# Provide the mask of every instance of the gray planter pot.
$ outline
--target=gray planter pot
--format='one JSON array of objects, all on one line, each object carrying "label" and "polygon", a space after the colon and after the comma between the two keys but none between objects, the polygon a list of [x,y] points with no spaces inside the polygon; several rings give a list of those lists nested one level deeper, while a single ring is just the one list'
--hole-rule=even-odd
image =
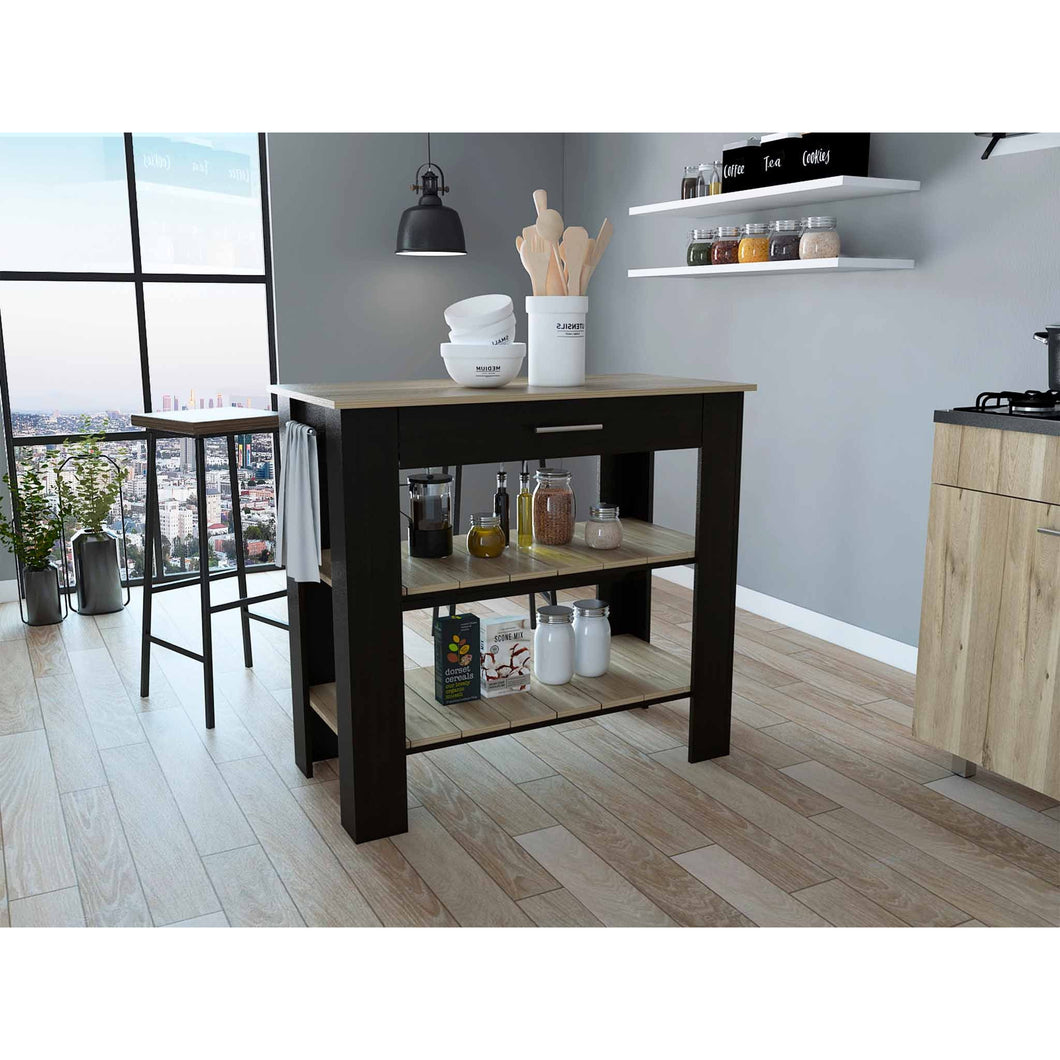
[{"label": "gray planter pot", "polygon": [[53,563],[42,570],[24,570],[23,576],[26,598],[26,611],[28,624],[34,626],[57,624],[63,620],[59,589],[58,572]]},{"label": "gray planter pot", "polygon": [[119,611],[124,607],[118,556],[118,542],[116,536],[106,530],[96,533],[80,530],[71,539],[79,613],[93,615]]}]

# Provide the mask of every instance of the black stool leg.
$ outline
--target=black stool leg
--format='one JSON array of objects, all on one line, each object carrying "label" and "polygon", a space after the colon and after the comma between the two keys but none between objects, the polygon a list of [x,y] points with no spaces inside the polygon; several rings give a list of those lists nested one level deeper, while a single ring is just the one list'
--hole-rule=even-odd
[{"label": "black stool leg", "polygon": [[[241,599],[248,596],[242,522],[239,500],[239,488],[235,441],[234,435],[227,435],[227,444],[232,502],[232,514],[235,545],[238,589]],[[245,605],[240,608],[245,667],[251,668],[253,664],[249,612],[249,606]]]},{"label": "black stool leg", "polygon": [[156,436],[148,430],[146,439],[147,449],[147,475],[145,509],[144,569],[143,580],[141,669],[140,696],[145,697],[149,696],[150,680],[150,657],[152,618],[152,592],[154,572],[154,540],[159,531],[158,524],[156,462]]},{"label": "black stool leg", "polygon": [[210,601],[208,528],[206,512],[206,470],[205,439],[200,436],[195,439],[198,532],[199,544],[199,571],[201,606],[202,648],[204,679],[205,723],[207,729],[213,729],[215,724],[212,640]]}]

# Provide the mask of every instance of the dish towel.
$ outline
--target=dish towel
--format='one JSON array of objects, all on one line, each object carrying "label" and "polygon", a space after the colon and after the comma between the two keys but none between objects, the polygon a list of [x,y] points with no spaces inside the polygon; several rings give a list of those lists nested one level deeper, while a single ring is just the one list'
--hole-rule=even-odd
[{"label": "dish towel", "polygon": [[287,421],[281,447],[281,477],[279,487],[277,529],[277,554],[289,577],[298,582],[320,582],[319,568],[321,560],[321,526],[317,437],[314,429],[298,422]]}]

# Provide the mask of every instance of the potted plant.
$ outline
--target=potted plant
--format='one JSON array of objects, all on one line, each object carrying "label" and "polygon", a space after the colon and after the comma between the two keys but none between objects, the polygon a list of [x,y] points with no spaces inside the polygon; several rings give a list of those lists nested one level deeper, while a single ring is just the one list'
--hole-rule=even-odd
[{"label": "potted plant", "polygon": [[103,434],[87,434],[91,423],[85,416],[80,423],[87,435],[75,442],[64,442],[65,458],[59,463],[58,488],[63,507],[81,527],[70,540],[76,583],[79,612],[86,614],[103,614],[122,610],[123,603],[117,536],[104,525],[107,515],[118,498],[127,470],[104,453],[102,448]]},{"label": "potted plant", "polygon": [[7,474],[2,478],[12,497],[12,520],[6,518],[0,504],[0,538],[22,567],[28,624],[36,626],[60,623],[63,618],[60,602],[58,571],[51,558],[52,550],[61,533],[61,521],[37,468],[29,463],[23,463],[17,483],[13,483]]}]

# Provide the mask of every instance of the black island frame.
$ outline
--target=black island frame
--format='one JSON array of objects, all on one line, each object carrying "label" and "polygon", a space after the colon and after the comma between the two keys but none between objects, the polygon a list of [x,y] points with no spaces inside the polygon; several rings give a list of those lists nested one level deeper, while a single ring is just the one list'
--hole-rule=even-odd
[{"label": "black island frame", "polygon": [[[689,762],[718,757],[729,753],[743,406],[745,385],[704,384],[704,392],[582,398],[380,407],[338,408],[297,397],[298,387],[278,387],[280,422],[292,419],[316,428],[319,448],[323,547],[331,549],[331,585],[288,581],[295,758],[304,775],[311,776],[315,760],[339,757],[341,822],[357,843],[407,831],[406,755],[421,749],[405,745],[402,612],[448,603],[510,596],[514,583],[402,595],[400,542],[403,528],[394,490],[403,469],[431,465],[512,462],[528,457],[600,456],[601,494],[619,505],[624,516],[652,521],[655,451],[695,448],[698,454],[689,734]],[[650,562],[647,567],[603,569],[518,582],[519,594],[597,582],[599,596],[610,603],[612,631],[650,640],[652,570],[668,562]],[[310,706],[310,687],[335,682],[337,735]],[[614,709],[625,709],[682,697],[669,694]],[[451,741],[464,742],[499,734],[488,733]]]}]

